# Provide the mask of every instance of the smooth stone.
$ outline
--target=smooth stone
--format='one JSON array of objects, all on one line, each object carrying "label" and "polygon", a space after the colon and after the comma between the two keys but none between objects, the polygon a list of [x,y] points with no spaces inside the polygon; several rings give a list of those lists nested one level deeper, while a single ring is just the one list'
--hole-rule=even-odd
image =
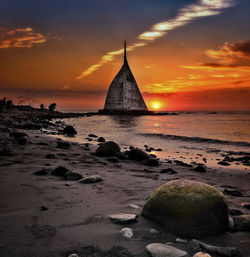
[{"label": "smooth stone", "polygon": [[99,137],[97,141],[100,142],[105,142],[105,138],[103,137]]},{"label": "smooth stone", "polygon": [[153,243],[146,246],[146,250],[149,252],[152,257],[182,257],[187,255],[187,252],[183,251],[184,250],[179,250],[179,249],[172,246],[159,243]]},{"label": "smooth stone", "polygon": [[103,180],[99,175],[95,175],[93,176],[85,177],[78,182],[82,183],[87,184],[97,183],[103,181]]},{"label": "smooth stone", "polygon": [[120,230],[120,234],[121,233],[123,237],[128,238],[132,238],[134,234],[132,229],[130,228],[124,228]]},{"label": "smooth stone", "polygon": [[211,257],[211,255],[207,253],[203,252],[197,252],[197,253],[192,256],[195,257]]},{"label": "smooth stone", "polygon": [[55,168],[54,172],[53,170],[51,174],[55,176],[63,177],[68,171],[69,173],[69,170],[65,167],[61,166],[57,166],[59,167]]},{"label": "smooth stone", "polygon": [[140,206],[133,204],[129,204],[129,207],[133,209],[140,209]]},{"label": "smooth stone", "polygon": [[133,148],[135,149],[131,149],[128,153],[128,158],[132,160],[138,161],[142,161],[146,160],[150,158],[148,154],[144,151],[138,148]]},{"label": "smooth stone", "polygon": [[116,156],[116,154],[120,153],[120,148],[118,144],[112,141],[109,141],[105,142],[100,145],[99,146],[95,152],[95,155],[100,156],[108,156],[106,157],[112,156]]},{"label": "smooth stone", "polygon": [[150,229],[149,232],[151,235],[159,235],[160,233],[158,230],[154,229]]},{"label": "smooth stone", "polygon": [[114,214],[109,216],[110,221],[114,223],[120,224],[124,224],[136,222],[137,220],[137,215],[135,214],[131,214],[117,213],[119,214]]}]

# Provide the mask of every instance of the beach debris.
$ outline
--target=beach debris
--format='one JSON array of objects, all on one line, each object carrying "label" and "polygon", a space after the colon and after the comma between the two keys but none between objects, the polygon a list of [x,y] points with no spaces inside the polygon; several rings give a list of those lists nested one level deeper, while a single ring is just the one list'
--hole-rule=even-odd
[{"label": "beach debris", "polygon": [[198,252],[194,254],[193,257],[211,257],[211,255],[205,252]]},{"label": "beach debris", "polygon": [[119,163],[119,159],[116,157],[109,157],[105,159],[108,161],[114,163]]},{"label": "beach debris", "polygon": [[118,144],[112,141],[107,141],[100,145],[99,146],[95,152],[95,155],[100,156],[116,156],[116,154],[120,153],[120,148]]},{"label": "beach debris", "polygon": [[134,234],[132,229],[130,228],[124,228],[120,230],[121,235],[126,238],[132,238]]},{"label": "beach debris", "polygon": [[159,159],[152,158],[148,158],[150,159],[147,159],[142,162],[144,164],[142,165],[151,166],[159,166],[160,164],[160,163]]},{"label": "beach debris", "polygon": [[244,214],[242,211],[235,209],[230,209],[229,214],[233,216],[238,216]]},{"label": "beach debris", "polygon": [[74,128],[73,126],[69,125],[65,127],[62,132],[64,135],[69,135],[70,136],[78,134],[77,133],[77,132]]},{"label": "beach debris", "polygon": [[57,147],[63,149],[68,149],[70,147],[70,143],[64,141],[60,139],[57,141]]},{"label": "beach debris", "polygon": [[128,204],[129,208],[136,209],[140,209],[140,206],[133,204],[129,204],[129,206]]},{"label": "beach debris", "polygon": [[99,137],[97,141],[100,142],[105,142],[106,141],[104,137]]},{"label": "beach debris", "polygon": [[94,134],[89,134],[88,137],[90,137],[97,138],[98,136]]},{"label": "beach debris", "polygon": [[148,154],[144,151],[138,148],[133,148],[135,149],[130,149],[132,150],[128,151],[128,159],[138,161],[142,161],[146,160],[150,158]]},{"label": "beach debris", "polygon": [[124,224],[133,223],[137,221],[137,216],[136,214],[132,214],[118,213],[119,214],[115,214],[109,215],[108,219],[109,218],[111,222],[118,224]]},{"label": "beach debris", "polygon": [[49,209],[47,207],[43,206],[41,206],[40,209],[42,211],[47,211]]},{"label": "beach debris", "polygon": [[230,166],[230,163],[229,163],[225,161],[219,161],[217,164],[224,166]]},{"label": "beach debris", "polygon": [[69,172],[69,169],[65,168],[67,167],[62,166],[58,166],[58,167],[54,169],[51,173],[52,175],[62,177],[68,172]]},{"label": "beach debris", "polygon": [[80,173],[70,172],[66,172],[63,177],[64,177],[65,180],[68,180],[77,181],[83,178],[82,175],[78,174]]},{"label": "beach debris", "polygon": [[143,207],[142,213],[144,216],[157,222],[164,226],[169,231],[186,238],[197,238],[210,236],[225,232],[228,228],[228,207],[224,195],[219,190],[214,187],[204,183],[181,179],[168,182],[164,184],[156,190],[146,202]]},{"label": "beach debris", "polygon": [[95,175],[91,176],[82,178],[79,182],[84,184],[88,184],[97,183],[102,181],[104,180],[100,177],[102,176],[97,175]]},{"label": "beach debris", "polygon": [[48,154],[44,157],[47,159],[55,159],[57,157],[53,154]]},{"label": "beach debris", "polygon": [[175,242],[178,243],[188,243],[188,240],[180,238],[176,238]]},{"label": "beach debris", "polygon": [[210,254],[212,254],[225,257],[241,257],[241,254],[239,250],[234,247],[218,247],[207,244],[204,243],[195,239],[190,240],[197,246],[201,248],[200,249],[204,251],[204,250]]},{"label": "beach debris", "polygon": [[9,136],[14,139],[14,141],[18,144],[23,145],[27,143],[28,142],[28,138],[29,138],[28,134],[27,134],[23,132],[15,131],[17,132],[13,132],[9,133]]},{"label": "beach debris", "polygon": [[149,230],[149,233],[152,235],[158,235],[161,233],[159,231],[153,228]]},{"label": "beach debris", "polygon": [[187,252],[184,251],[169,245],[164,244],[160,243],[153,243],[146,246],[146,249],[152,257],[182,257],[187,255]]},{"label": "beach debris", "polygon": [[190,164],[188,164],[179,160],[173,160],[173,162],[180,166],[187,167],[194,167]]},{"label": "beach debris", "polygon": [[243,207],[247,209],[250,209],[250,203],[246,202],[242,202],[241,205]]},{"label": "beach debris", "polygon": [[38,176],[44,176],[48,175],[53,171],[50,169],[42,169],[40,170],[39,170],[33,173],[33,175]]},{"label": "beach debris", "polygon": [[206,173],[207,171],[205,166],[203,165],[199,165],[192,170],[202,173]]},{"label": "beach debris", "polygon": [[242,197],[243,196],[241,192],[238,190],[233,190],[225,189],[223,192],[224,194],[233,196],[238,197]]},{"label": "beach debris", "polygon": [[177,170],[176,172],[175,170],[171,168],[166,168],[168,169],[163,169],[159,172],[161,173],[168,174],[177,174]]},{"label": "beach debris", "polygon": [[244,215],[236,216],[233,218],[235,223],[235,230],[238,231],[250,231],[250,215],[242,214]]}]

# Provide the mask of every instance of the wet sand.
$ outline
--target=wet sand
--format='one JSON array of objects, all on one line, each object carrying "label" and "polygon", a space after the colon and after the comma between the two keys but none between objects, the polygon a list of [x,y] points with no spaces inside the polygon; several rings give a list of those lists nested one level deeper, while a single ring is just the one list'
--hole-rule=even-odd
[{"label": "wet sand", "polygon": [[[183,167],[174,163],[162,163],[157,167],[148,167],[130,160],[121,160],[117,163],[113,163],[104,158],[93,156],[97,142],[86,149],[85,145],[70,142],[70,149],[61,149],[57,147],[57,139],[44,134],[37,130],[19,130],[29,134],[28,144],[22,145],[9,142],[8,147],[13,152],[13,156],[0,156],[0,256],[37,256],[41,257],[52,256],[66,256],[85,246],[95,246],[104,251],[111,249],[115,245],[126,247],[131,254],[138,256],[148,256],[145,249],[146,244],[157,242],[175,242],[177,236],[168,232],[160,226],[140,216],[141,209],[133,209],[128,205],[135,204],[142,207],[147,197],[158,187],[167,181],[175,179],[187,179],[204,182],[214,186],[222,191],[226,189],[236,189],[242,192],[243,197],[225,195],[230,209],[237,209],[246,214],[250,214],[250,210],[243,208],[240,202],[250,202],[250,173],[231,170],[225,170],[221,167],[217,169],[207,169],[207,173],[199,173],[188,167]],[[228,233],[200,240],[218,246],[233,246],[239,249],[244,257],[250,256],[250,241],[249,232]],[[50,175],[36,177],[33,173],[44,168],[53,170],[58,166],[63,166],[74,172],[80,173],[83,177],[90,175],[100,175],[104,181],[94,184],[83,184],[76,181],[69,181]],[[134,213],[139,215],[137,223],[122,225],[112,223],[108,218],[109,214],[121,213]],[[124,227],[132,228],[136,234],[130,239],[123,238],[119,232]],[[186,244],[173,243],[177,248],[186,250],[192,257],[192,252]],[[164,174],[159,171],[169,168],[176,170],[177,174]],[[152,227],[160,231],[160,235],[153,235],[148,232]],[[10,132],[1,132],[1,138],[7,138]],[[46,158],[46,154],[55,154],[55,159]]]}]

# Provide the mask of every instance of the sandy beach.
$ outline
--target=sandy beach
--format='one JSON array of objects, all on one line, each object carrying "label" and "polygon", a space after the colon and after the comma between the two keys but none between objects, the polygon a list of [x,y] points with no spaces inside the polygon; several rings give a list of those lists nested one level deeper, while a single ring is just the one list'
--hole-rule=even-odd
[{"label": "sandy beach", "polygon": [[[204,182],[215,187],[221,191],[228,190],[239,190],[243,195],[239,197],[225,194],[229,208],[238,210],[245,214],[250,214],[250,210],[242,206],[241,202],[250,202],[250,173],[231,169],[225,172],[223,168],[214,169],[208,168],[205,173],[200,173],[189,167],[185,167],[173,162],[162,161],[161,165],[154,167],[146,166],[131,160],[113,160],[109,158],[98,157],[93,154],[98,146],[97,138],[93,140],[92,144],[88,145],[69,141],[69,148],[58,148],[58,138],[44,134],[40,130],[15,128],[5,122],[1,122],[1,137],[2,143],[1,150],[8,149],[7,154],[2,151],[0,158],[0,256],[35,256],[39,257],[66,256],[72,253],[79,253],[85,251],[86,256],[149,256],[144,248],[150,243],[168,243],[187,252],[191,257],[194,251],[188,243],[175,243],[177,236],[167,231],[162,227],[140,215],[142,206],[155,189],[168,181],[182,179]],[[220,235],[202,239],[201,241],[217,246],[236,247],[244,257],[250,257],[250,241],[249,232],[228,232]],[[69,171],[80,174],[83,178],[94,175],[98,175],[103,179],[99,183],[85,184],[51,175],[52,171],[59,166],[66,167]],[[118,213],[138,214],[137,222],[130,224],[114,224],[108,219],[109,215]],[[14,131],[20,131],[29,135],[26,144],[18,144],[8,134]],[[135,235],[131,238],[124,238],[119,231],[123,228],[132,228]],[[53,125],[53,130],[57,129],[57,123],[49,121],[47,130]],[[175,170],[176,174],[163,173],[162,170],[171,169]],[[43,170],[47,171],[42,175],[34,175],[34,173]],[[150,233],[150,229],[156,229],[159,233]],[[31,118],[25,123],[31,123]]]}]

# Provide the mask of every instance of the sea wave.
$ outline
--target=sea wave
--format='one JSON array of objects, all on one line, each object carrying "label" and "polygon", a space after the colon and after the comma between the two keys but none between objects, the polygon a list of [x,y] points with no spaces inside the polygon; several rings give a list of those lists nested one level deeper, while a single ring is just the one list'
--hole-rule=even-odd
[{"label": "sea wave", "polygon": [[239,146],[250,147],[250,143],[248,142],[244,142],[230,141],[215,139],[199,137],[191,137],[175,135],[166,134],[156,133],[140,133],[138,134],[143,136],[150,137],[157,137],[163,139],[169,140],[173,140],[186,141],[196,143],[208,143],[215,144],[232,145]]}]

